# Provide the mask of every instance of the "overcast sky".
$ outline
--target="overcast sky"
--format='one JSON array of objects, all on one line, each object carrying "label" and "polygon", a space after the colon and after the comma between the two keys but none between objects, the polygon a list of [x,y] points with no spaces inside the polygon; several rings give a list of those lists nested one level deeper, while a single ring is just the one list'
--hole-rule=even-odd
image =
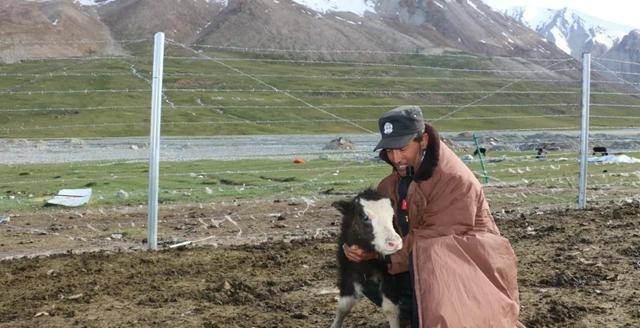
[{"label": "overcast sky", "polygon": [[557,8],[568,7],[585,13],[598,18],[616,23],[627,25],[634,28],[640,28],[640,1],[636,0],[483,0],[484,2],[493,7],[500,10],[516,6],[529,5],[537,7],[550,8]]}]

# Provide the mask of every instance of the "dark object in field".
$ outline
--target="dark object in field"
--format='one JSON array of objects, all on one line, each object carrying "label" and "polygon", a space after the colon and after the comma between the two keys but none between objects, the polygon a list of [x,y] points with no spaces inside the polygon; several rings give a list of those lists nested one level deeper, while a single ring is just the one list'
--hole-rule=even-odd
[{"label": "dark object in field", "polygon": [[542,159],[546,158],[547,152],[547,151],[544,147],[540,147],[535,151],[537,151],[536,158],[538,159]]},{"label": "dark object in field", "polygon": [[600,153],[602,157],[603,156],[607,156],[608,154],[607,149],[606,147],[596,146],[597,147],[593,147],[593,155],[597,155],[595,154]]},{"label": "dark object in field", "polygon": [[[393,225],[393,218],[394,212],[390,200],[382,197],[374,190],[368,188],[349,201],[338,201],[332,204],[343,214],[337,257],[339,266],[338,285],[340,292],[340,298],[338,302],[336,316],[331,328],[341,328],[344,319],[362,295],[363,285],[367,282],[373,281],[379,284],[382,295],[382,310],[391,328],[399,328],[399,289],[394,280],[387,270],[387,265],[382,257],[396,252],[402,248],[402,239],[395,231]],[[348,260],[342,247],[344,245],[350,246],[356,245],[367,251],[375,251],[381,256],[377,259],[356,263]]]},{"label": "dark object in field", "polygon": [[478,149],[482,155],[485,156],[486,156],[487,149],[483,147],[481,147],[479,148],[474,151],[473,156],[478,156]]}]

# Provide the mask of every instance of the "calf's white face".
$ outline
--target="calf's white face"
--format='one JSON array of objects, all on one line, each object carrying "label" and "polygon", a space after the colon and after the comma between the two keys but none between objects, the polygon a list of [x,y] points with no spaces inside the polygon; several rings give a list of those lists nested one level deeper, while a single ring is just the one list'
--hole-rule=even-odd
[{"label": "calf's white face", "polygon": [[372,243],[376,251],[384,255],[389,255],[399,251],[402,247],[402,239],[395,231],[393,227],[393,218],[394,212],[390,201],[387,197],[376,201],[361,199],[359,200],[364,212],[368,217],[371,223],[373,230],[374,239]]}]

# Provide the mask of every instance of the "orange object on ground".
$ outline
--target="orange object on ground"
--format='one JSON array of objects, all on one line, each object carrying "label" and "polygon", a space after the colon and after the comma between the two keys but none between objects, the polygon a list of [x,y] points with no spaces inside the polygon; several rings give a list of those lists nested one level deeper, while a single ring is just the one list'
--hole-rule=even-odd
[{"label": "orange object on ground", "polygon": [[305,164],[305,160],[301,158],[294,158],[293,163],[296,164]]}]

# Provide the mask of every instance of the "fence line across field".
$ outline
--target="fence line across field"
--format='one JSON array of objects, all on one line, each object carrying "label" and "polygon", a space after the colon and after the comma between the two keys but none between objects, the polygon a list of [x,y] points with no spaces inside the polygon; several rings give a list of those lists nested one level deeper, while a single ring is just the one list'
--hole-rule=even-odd
[{"label": "fence line across field", "polygon": [[[510,181],[506,181],[495,183],[491,182],[485,185],[485,188],[502,188],[509,187],[528,186],[534,183],[545,182],[552,182],[557,183],[578,181],[581,178],[578,176],[564,176],[560,177],[527,179],[523,178],[518,180]],[[631,171],[627,172],[611,172],[605,173],[587,174],[586,176],[590,178],[624,177],[636,177],[640,182],[640,171]]]},{"label": "fence line across field", "polygon": [[614,107],[631,108],[640,108],[640,105],[636,105],[618,104],[601,104],[595,103],[590,105],[593,107]]},{"label": "fence line across field", "polygon": [[[228,191],[237,191],[241,193],[246,190],[269,190],[282,188],[288,190],[299,186],[324,187],[334,185],[340,185],[356,183],[375,183],[380,181],[380,178],[370,178],[366,179],[351,179],[320,182],[314,181],[310,182],[290,183],[259,185],[254,186],[250,185],[225,185],[224,188]],[[559,176],[559,177],[528,179],[522,178],[511,181],[504,181],[486,184],[487,193],[492,194],[494,189],[522,187],[532,192],[536,192],[530,188],[537,188],[546,187],[545,184],[552,183],[555,185],[565,183],[573,184],[580,179],[576,176]],[[635,177],[637,181],[620,180],[616,183],[612,182],[607,182],[591,183],[590,189],[606,186],[637,186],[640,182],[640,171],[631,171],[627,172],[620,172],[589,174],[588,178],[597,178],[604,179],[612,177],[624,178]],[[183,188],[159,189],[163,193],[176,193],[185,192],[190,193],[199,192],[203,192],[204,186],[200,188]],[[575,193],[577,187],[573,185],[569,188],[564,188],[556,185],[553,189],[560,190],[564,190]],[[147,195],[147,192],[134,190],[129,192],[130,195]],[[257,202],[253,200],[251,201],[238,201],[238,204],[253,204]],[[226,205],[233,205],[233,201],[227,201]],[[216,203],[211,203],[207,202],[204,204],[216,204],[220,205],[224,202]],[[344,191],[350,194],[358,193],[354,191]],[[344,197],[342,194],[334,197]],[[295,197],[289,197],[286,199],[297,198]]]},{"label": "fence line across field", "polygon": [[[415,80],[420,81],[483,81],[511,81],[519,79],[494,77],[494,78],[453,77],[430,77],[410,76],[398,77],[400,76],[372,75],[363,76],[351,75],[340,76],[332,75],[274,74],[252,74],[257,77],[272,78],[286,78],[307,79],[330,80],[373,80],[378,79],[385,80],[402,81],[404,80],[411,81]],[[73,71],[63,71],[58,73],[0,73],[0,77],[23,77],[27,78],[50,77],[97,77],[120,76],[130,76],[132,72],[98,72],[80,73]],[[242,77],[242,74],[232,73],[215,74],[207,73],[200,73],[179,72],[175,73],[167,73],[164,77],[198,77],[209,78],[232,77]],[[564,80],[549,79],[525,79],[521,82],[567,83],[576,83],[580,81],[571,79]],[[611,81],[593,81],[604,83],[618,83]],[[150,77],[150,74],[144,73],[139,73],[146,77]]]},{"label": "fence line across field", "polygon": [[[520,82],[526,77],[522,77],[518,80],[512,81],[496,90],[481,97],[456,109],[433,120],[434,121],[438,121],[452,116],[452,115],[471,107],[471,106],[483,101],[494,95],[504,91],[508,88]],[[546,70],[558,64],[564,62],[557,62],[552,64],[545,67]]]},{"label": "fence line across field", "polygon": [[54,108],[50,107],[40,108],[30,108],[0,109],[0,112],[19,112],[42,111],[86,111],[109,110],[116,110],[139,109],[149,109],[149,106],[99,106],[95,107],[66,107]]},{"label": "fence line across field", "polygon": [[[251,74],[254,76],[264,78],[285,78],[308,79],[331,80],[374,80],[378,79],[385,80],[401,81],[405,80],[410,81],[416,80],[421,81],[504,81],[512,81],[517,80],[523,82],[567,83],[577,83],[580,81],[573,79],[560,80],[554,79],[520,79],[496,77],[492,78],[470,77],[445,77],[447,76],[435,77],[405,76],[371,75],[326,75],[282,74]],[[182,73],[179,72],[175,73],[168,73],[164,75],[167,77],[220,77],[230,76],[237,77],[242,75],[230,73],[217,74],[205,73],[192,73],[186,72]]]},{"label": "fence line across field", "polygon": [[[523,168],[517,168],[520,170],[513,170],[514,172],[507,170],[508,174],[503,174],[499,176],[502,182],[507,183],[514,180],[518,179],[522,179],[525,174],[534,172],[539,171],[543,171],[542,169],[538,170],[533,170],[530,168],[525,167]],[[632,171],[628,172],[621,172],[599,173],[592,173],[587,176],[594,178],[619,177],[617,176],[623,177],[630,176],[631,174],[635,175],[639,174],[640,171]],[[565,176],[560,176],[556,177],[549,175],[544,179],[561,179]],[[478,171],[473,171],[478,174],[478,176],[484,175]],[[489,175],[490,178],[497,178],[499,177]],[[498,171],[491,171],[488,173],[495,173]],[[578,163],[571,165],[572,166],[577,165]],[[556,172],[560,169],[555,169]],[[558,172],[562,174],[567,174],[565,173]],[[533,180],[528,180],[529,183]]]},{"label": "fence line across field", "polygon": [[[268,190],[282,188],[289,189],[297,187],[306,186],[312,187],[316,186],[339,185],[355,183],[380,182],[380,178],[357,178],[355,179],[339,179],[319,182],[318,181],[285,182],[254,185],[241,184],[239,183],[232,185],[199,185],[198,187],[182,188],[160,189],[161,192],[183,192],[185,191],[194,192],[198,190],[203,191],[206,187],[240,191],[249,190]],[[485,188],[500,188],[509,187],[528,186],[535,183],[559,183],[579,180],[579,176],[554,176],[542,178],[527,179],[519,175],[505,181],[505,176],[500,176],[501,182],[492,182],[485,184]],[[636,177],[640,182],[640,170],[628,171],[600,173],[593,173],[586,175],[590,178],[629,177]],[[51,179],[16,182],[15,184],[24,183],[32,183],[54,181],[64,182],[79,181],[87,181],[87,178],[70,178],[68,179]],[[110,177],[106,176],[105,179],[113,180],[139,177],[142,175],[126,175],[122,176]],[[183,176],[190,176],[190,174],[161,174],[160,177]],[[316,170],[322,172],[331,173],[336,171],[336,169],[327,168],[326,170]],[[198,175],[211,175],[215,173],[198,172],[193,174]],[[386,163],[377,165],[370,165],[366,167],[386,167]],[[140,191],[131,191],[131,194],[137,194],[144,195],[147,193]],[[526,167],[510,168],[515,170],[519,168],[525,173],[531,171],[526,171]],[[563,165],[572,166],[578,164],[559,164],[558,166]],[[554,169],[555,172],[560,169]],[[1,183],[9,183],[6,181]]]},{"label": "fence line across field", "polygon": [[[612,73],[618,75],[627,75],[640,76],[640,73],[630,72],[618,71],[607,69],[605,70],[593,70],[590,72],[605,73]],[[595,63],[600,65],[602,64],[599,63]],[[604,65],[601,66],[606,68]]]},{"label": "fence line across field", "polygon": [[[231,170],[226,170],[210,172],[206,171],[195,171],[188,173],[164,173],[160,174],[160,177],[177,177],[186,176],[197,178],[197,176],[230,175],[274,173],[291,172],[302,172],[327,171],[336,172],[336,168],[295,168],[266,170],[239,170],[235,171]],[[89,178],[64,178],[58,179],[53,178],[49,179],[43,179],[24,181],[0,181],[0,184],[27,184],[45,182],[60,182],[87,181]],[[118,175],[114,176],[106,175],[101,179],[116,180],[129,179],[139,177],[142,175]],[[386,167],[382,163],[381,164],[367,165],[350,165],[342,168],[354,168],[358,169],[378,167]],[[74,170],[74,173],[83,173],[83,174],[100,172],[99,171],[81,170]],[[92,178],[92,180],[100,180],[100,178]]]},{"label": "fence line across field", "polygon": [[240,74],[276,92],[301,103],[322,113],[343,121],[348,124],[365,132],[374,134],[375,132],[348,119],[314,106],[314,105],[286,91],[284,91],[258,78],[239,69],[229,65],[212,57],[200,53],[191,47],[175,42],[171,42],[179,47],[190,51],[198,55],[198,58],[216,63],[230,70]]},{"label": "fence line across field", "polygon": [[[499,73],[516,73],[520,74],[525,73],[542,73],[547,74],[550,72],[558,72],[575,71],[575,68],[564,68],[549,70],[508,70],[486,69],[477,69],[455,68],[437,66],[419,65],[389,64],[370,62],[342,61],[307,60],[270,59],[256,58],[243,58],[221,57],[210,57],[207,59],[200,57],[170,56],[165,56],[166,59],[177,60],[187,60],[202,61],[213,60],[223,62],[231,61],[252,62],[267,62],[278,63],[301,64],[312,64],[335,65],[387,67],[402,68],[412,68],[436,70],[459,72],[476,72]],[[570,61],[570,59],[565,59],[564,61]]]},{"label": "fence line across field", "polygon": [[[162,173],[159,177],[176,177],[185,176],[195,177],[200,176],[250,174],[278,173],[287,172],[304,172],[319,171],[336,172],[336,168],[332,167],[328,168],[296,168],[265,170],[223,170],[210,172],[208,171],[195,171],[188,173]],[[0,181],[0,184],[17,184],[15,185],[49,182],[57,182],[61,183],[78,181],[97,180],[119,180],[140,177],[140,175],[134,175],[126,174],[124,175],[106,175],[102,177],[86,178],[52,178],[48,179]],[[540,162],[541,159],[527,158],[532,156],[524,156],[500,157],[501,162]],[[366,165],[356,164],[345,166],[342,169],[357,169],[378,167],[383,168],[387,165],[383,163],[371,164]],[[519,166],[517,167],[512,167],[496,170],[491,170],[491,172],[502,172],[512,170],[527,170],[538,166]],[[92,170],[85,170],[73,169],[74,174],[88,174],[92,173],[103,172],[103,170],[96,171]],[[549,164],[549,168],[553,169],[558,166],[569,166],[577,164],[563,163],[557,165]],[[369,151],[359,151],[363,154],[371,154],[371,159],[375,158],[378,154],[373,154]],[[276,156],[291,157],[301,153],[290,153]],[[343,153],[338,152],[332,153],[318,152],[315,154],[335,154],[339,155]],[[259,158],[270,157],[270,155],[256,155],[255,158]],[[493,163],[489,162],[488,165],[494,164],[498,166],[498,163]],[[553,161],[553,159],[548,159],[548,161]],[[339,173],[345,173],[339,170]],[[545,165],[540,167],[547,167]]]},{"label": "fence line across field", "polygon": [[[150,123],[126,123],[114,122],[112,123],[82,124],[69,125],[51,126],[43,127],[39,126],[33,127],[11,128],[0,128],[0,131],[10,132],[21,131],[56,129],[65,128],[95,128],[111,126],[148,126]],[[520,132],[551,131],[574,131],[579,128],[577,125],[575,126],[552,127],[546,128],[533,128],[505,129],[499,130],[493,129],[483,130],[475,129],[476,132],[483,133],[497,133]],[[640,127],[628,125],[629,126],[611,126],[601,127],[601,130],[607,131],[612,130],[635,130],[640,129]],[[446,131],[444,132],[457,133],[467,132],[469,130],[465,129],[464,130],[452,131]],[[175,122],[167,121],[163,124],[181,124],[181,122]],[[244,119],[244,123],[250,123],[252,122]],[[196,122],[185,122],[191,124],[198,123]],[[130,137],[139,137],[138,135]]]},{"label": "fence line across field", "polygon": [[11,45],[55,45],[78,44],[86,44],[109,43],[119,43],[126,44],[133,43],[150,42],[154,40],[151,38],[141,38],[137,39],[132,39],[110,40],[100,40],[86,39],[66,41],[58,41],[60,40],[52,41],[0,41],[0,44]]},{"label": "fence line across field", "polygon": [[31,57],[24,60],[24,62],[43,61],[67,61],[71,60],[78,61],[88,61],[111,60],[130,59],[135,58],[144,59],[148,61],[149,60],[147,57],[130,55],[120,55],[118,56],[114,55],[112,56],[71,56],[57,57],[53,56],[49,57]]},{"label": "fence line across field", "polygon": [[599,80],[593,80],[590,82],[594,83],[605,84],[619,84],[636,85],[640,85],[640,83],[627,82],[621,81],[617,81]]},{"label": "fence line across field", "polygon": [[640,91],[640,87],[638,87],[638,84],[635,84],[620,76],[620,72],[611,70],[611,69],[602,64],[598,62],[595,62],[595,64],[601,67],[607,72],[614,75],[616,79],[620,81],[625,83],[625,84],[630,86],[636,90]]},{"label": "fence line across field", "polygon": [[629,61],[613,59],[600,57],[596,57],[598,58],[593,58],[594,61],[603,61],[617,63],[627,64],[636,65],[640,66],[640,62],[633,61]]},{"label": "fence line across field", "polygon": [[121,73],[113,72],[105,73],[97,72],[85,73],[81,73],[69,72],[64,71],[60,73],[0,73],[0,77],[26,77],[31,78],[54,77],[94,77],[117,76],[130,76],[131,74],[130,72],[124,73],[126,72]]},{"label": "fence line across field", "polygon": [[[98,106],[96,107],[66,107],[18,108],[0,108],[0,112],[42,111],[62,111],[107,110],[144,109],[149,109],[149,106]],[[244,108],[251,109],[303,109],[309,107],[298,105],[234,105],[212,104],[207,104],[203,105],[174,105],[171,109],[214,109],[223,107],[226,108],[240,109]],[[578,106],[578,103],[533,103],[531,104],[477,104],[469,107],[479,108],[492,107],[505,107],[509,108],[528,107],[569,107]],[[373,108],[388,109],[402,105],[400,104],[374,105],[360,105],[336,104],[334,105],[319,105],[315,107],[327,109],[364,109]],[[456,108],[462,105],[448,104],[416,104],[412,106],[418,106],[424,108]],[[604,106],[615,107],[621,105],[609,104],[594,104],[591,106]],[[640,105],[629,105],[633,108],[640,107]]]},{"label": "fence line across field", "polygon": [[[75,124],[51,126],[40,126],[16,128],[0,128],[0,131],[8,132],[27,131],[50,130],[73,128],[93,128],[121,126],[149,126],[149,122],[137,123],[126,123],[115,122],[111,123],[81,124]],[[492,130],[482,130],[476,129],[475,132],[499,132],[503,133],[507,132],[538,131],[555,131],[576,130],[579,126],[566,126],[562,127],[548,128],[526,129]],[[215,122],[177,122],[165,121],[164,124],[169,125],[188,125],[211,124]],[[636,129],[636,127],[630,126],[606,126],[598,129],[603,130],[611,130]],[[454,120],[463,120],[467,118],[446,118],[441,121]],[[248,120],[244,120],[237,123],[252,124],[255,123]],[[312,121],[304,120],[300,122],[315,123]],[[358,119],[352,120],[353,121],[361,121]],[[481,120],[481,117],[476,118]]]},{"label": "fence line across field", "polygon": [[[496,157],[500,162],[493,162],[490,160],[487,164],[488,166],[499,165],[503,165],[500,163],[523,163],[527,162],[536,163],[550,163],[545,165],[523,166],[514,166],[495,170],[493,169],[489,172],[504,172],[512,170],[518,171],[518,169],[525,171],[528,169],[539,168],[545,168],[554,169],[564,166],[568,166],[577,165],[574,163],[559,163],[568,161],[577,163],[577,159],[561,157],[575,155],[575,152],[555,152],[551,155],[549,155],[544,159],[537,158],[533,155],[511,156],[504,156]],[[335,172],[337,168],[331,167],[323,167],[321,168],[294,168],[262,170],[241,170],[195,171],[188,173],[163,173],[159,175],[162,177],[212,175],[256,174],[271,173],[294,172],[327,171]],[[81,164],[74,164],[68,165],[68,169],[72,169],[75,174],[87,174],[100,172],[104,172],[103,166],[122,164],[143,163],[144,159],[143,160],[127,161],[116,162]],[[308,153],[283,153],[276,155],[256,155],[251,157],[258,158],[265,158],[277,156],[288,158],[303,154],[325,154],[329,155],[360,154],[367,154],[371,155],[371,159],[377,158],[377,154],[368,150],[352,151],[346,152],[327,150]],[[60,182],[87,181],[87,178],[62,178],[58,179],[52,178],[50,179],[1,181],[2,184],[27,184],[45,182]],[[353,161],[354,164],[342,167],[345,169],[357,169],[379,167],[386,167],[385,163],[363,165]],[[106,175],[103,177],[92,178],[95,179],[105,179],[112,180],[127,179],[139,177],[139,175]],[[99,167],[99,170],[80,169],[77,167]],[[476,163],[479,161],[475,159],[468,163]],[[549,162],[559,162],[555,165]]]},{"label": "fence line across field", "polygon": [[[579,94],[578,90],[556,91],[532,90],[525,91],[505,90],[493,91],[495,90],[476,90],[454,91],[414,90],[380,89],[363,89],[341,90],[305,89],[219,89],[215,88],[211,89],[201,88],[194,89],[186,88],[164,88],[163,92],[214,93],[280,93],[284,92],[291,93],[325,93],[346,94],[350,93],[357,94],[447,94],[545,94]],[[34,90],[12,91],[0,91],[0,95],[34,95],[57,94],[77,94],[100,93],[148,93],[152,89],[82,89],[80,90]],[[600,92],[593,94],[612,95],[638,95],[634,93],[612,93]]]},{"label": "fence line across field", "polygon": [[[275,59],[253,58],[214,57],[208,57],[211,59],[207,59],[200,57],[172,56],[166,56],[163,58],[173,60],[208,61],[212,60],[224,62],[230,61],[266,62],[279,63],[302,64],[338,65],[359,66],[391,67],[398,68],[414,68],[436,70],[458,72],[465,72],[508,73],[517,74],[530,73],[535,74],[539,73],[562,72],[575,71],[575,68],[566,68],[543,70],[511,70],[489,69],[478,69],[456,68],[437,66],[419,65],[388,64],[372,62],[342,61],[309,60]],[[44,57],[30,58],[29,61],[47,61],[78,60],[88,61],[105,60],[120,60],[141,59],[148,60],[148,58],[139,56],[92,56],[90,57]],[[573,59],[565,59],[557,62],[567,62]]]},{"label": "fence line across field", "polygon": [[547,58],[525,57],[488,56],[482,56],[467,54],[457,54],[447,53],[437,54],[414,52],[387,51],[360,49],[346,49],[342,50],[328,49],[295,49],[273,48],[242,47],[209,45],[205,44],[191,44],[192,47],[247,52],[253,53],[266,52],[297,53],[344,54],[342,53],[367,54],[402,55],[410,55],[430,57],[431,56],[460,58],[458,57],[477,59],[494,59],[498,58],[503,59],[518,59],[536,61],[566,61],[568,58]]}]

